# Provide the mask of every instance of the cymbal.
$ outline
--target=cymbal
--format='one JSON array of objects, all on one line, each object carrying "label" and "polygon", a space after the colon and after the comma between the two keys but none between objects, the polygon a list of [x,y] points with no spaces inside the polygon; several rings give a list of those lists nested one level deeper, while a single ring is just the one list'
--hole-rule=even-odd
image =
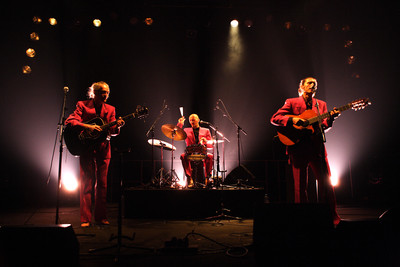
[{"label": "cymbal", "polygon": [[175,152],[176,148],[176,147],[171,145],[171,144],[164,141],[163,141],[156,139],[148,139],[148,142],[151,146],[152,144],[156,147],[158,147],[162,148],[161,147],[166,150],[174,150]]},{"label": "cymbal", "polygon": [[166,136],[171,139],[179,141],[182,140],[186,139],[187,136],[185,131],[181,128],[173,124],[165,124],[163,125],[162,125],[161,129],[165,136]]}]

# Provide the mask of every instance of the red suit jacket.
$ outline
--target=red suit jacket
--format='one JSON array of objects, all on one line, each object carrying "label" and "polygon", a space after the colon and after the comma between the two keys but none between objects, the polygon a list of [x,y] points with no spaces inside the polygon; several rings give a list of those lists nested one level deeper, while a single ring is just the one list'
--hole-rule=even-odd
[{"label": "red suit jacket", "polygon": [[[272,116],[270,121],[273,125],[278,126],[287,126],[289,119],[288,115],[299,115],[306,111],[307,107],[304,99],[301,95],[300,97],[287,99],[282,107]],[[318,110],[316,106],[317,100],[318,102],[319,110],[320,114],[328,112],[326,102],[312,98],[312,110],[318,115]],[[325,119],[322,122],[322,126],[324,130],[328,130],[332,126],[333,120]],[[288,147],[288,153],[295,151],[297,147],[301,147],[302,150],[305,146],[310,144],[301,144],[301,141],[299,144],[292,146]],[[319,141],[322,139],[316,138],[311,138],[311,142],[316,149],[320,149],[321,142]],[[317,128],[319,127],[314,127],[315,133],[318,133],[321,131]],[[315,137],[315,134],[313,136]]]},{"label": "red suit jacket", "polygon": [[[108,123],[116,120],[116,116],[115,107],[104,103],[102,106],[100,114],[96,114],[95,105],[94,107],[94,102],[91,98],[90,100],[78,101],[76,107],[75,111],[66,119],[65,125],[69,124],[72,126],[80,126],[84,123],[94,118],[99,117],[105,122],[103,123]],[[109,139],[108,137],[107,139],[100,143],[96,148],[96,152],[101,154],[105,158],[111,158],[111,151]],[[114,126],[109,129],[109,135],[115,135],[119,134],[119,128],[116,126]]]},{"label": "red suit jacket", "polygon": [[[189,146],[193,144],[196,144],[193,129],[192,127],[187,127],[189,128],[184,128],[185,133],[186,131],[187,137],[185,141],[187,146]],[[209,129],[207,128],[200,127],[199,132],[199,139],[200,141],[202,137],[204,137],[208,140],[210,140],[212,139],[211,134]],[[182,128],[183,124],[178,123],[177,126],[181,128]],[[207,147],[212,148],[212,144],[207,144]]]}]

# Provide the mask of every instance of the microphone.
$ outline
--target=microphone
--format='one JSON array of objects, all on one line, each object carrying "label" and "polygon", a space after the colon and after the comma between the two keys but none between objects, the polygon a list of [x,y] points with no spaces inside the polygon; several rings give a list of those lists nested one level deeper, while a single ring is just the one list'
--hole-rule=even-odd
[{"label": "microphone", "polygon": [[207,121],[200,120],[199,123],[201,124],[205,124],[209,125],[212,123],[208,122],[205,122]]},{"label": "microphone", "polygon": [[221,99],[218,99],[216,102],[216,107],[213,109],[215,110],[219,109],[218,103],[221,102]]},{"label": "microphone", "polygon": [[69,89],[69,88],[65,86],[63,89],[65,94],[68,93]]}]

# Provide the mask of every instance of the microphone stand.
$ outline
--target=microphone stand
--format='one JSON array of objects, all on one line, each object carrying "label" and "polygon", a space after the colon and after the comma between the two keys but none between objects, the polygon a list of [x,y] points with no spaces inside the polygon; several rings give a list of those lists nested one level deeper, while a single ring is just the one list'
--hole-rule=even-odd
[{"label": "microphone stand", "polygon": [[[326,142],[326,137],[325,132],[322,126],[322,122],[320,117],[321,113],[320,112],[318,100],[316,98],[316,102],[315,106],[317,110],[318,120],[318,125],[321,135],[323,144],[324,143]],[[325,155],[324,147],[322,144],[321,149],[321,169],[321,173],[323,173],[323,172],[322,168],[324,168],[325,160],[324,161]],[[319,193],[318,186],[319,188],[318,181],[319,180],[314,180],[316,181],[316,196],[317,204],[319,201]]]},{"label": "microphone stand", "polygon": [[[220,208],[219,210],[220,214],[206,218],[206,220],[215,220],[219,219],[220,220],[225,218],[230,219],[242,220],[240,219],[242,218],[233,216],[227,215],[223,212],[230,212],[230,210],[225,208],[223,200],[223,186],[222,180],[221,185],[221,193],[220,204]],[[219,164],[220,166],[219,158],[218,139],[218,135],[221,135],[226,141],[231,142],[226,138],[225,138],[223,134],[218,131],[217,128],[210,123],[207,123],[209,127],[215,131],[216,138],[217,154],[217,180],[219,183],[219,178],[218,173],[221,172],[221,173],[226,172],[226,170],[220,171],[220,169]],[[215,212],[218,213],[218,211]]]},{"label": "microphone stand", "polygon": [[[240,149],[241,139],[240,132],[241,132],[246,135],[247,135],[247,132],[238,125],[232,118],[229,114],[222,100],[219,100],[219,102],[221,102],[225,111],[221,110],[217,104],[216,109],[220,110],[223,114],[223,116],[227,117],[235,126],[237,129],[237,137],[238,155],[238,165],[240,168],[241,164],[241,154]],[[236,184],[240,187],[241,186],[241,182],[239,178]]]},{"label": "microphone stand", "polygon": [[57,189],[56,204],[56,213],[55,224],[59,224],[59,212],[60,192],[61,185],[62,169],[62,159],[64,146],[63,142],[64,136],[64,128],[65,116],[66,104],[67,94],[69,90],[68,87],[64,87],[64,95],[62,109],[60,119],[60,121],[58,125],[58,128],[60,136],[59,141],[60,141],[59,152],[59,158],[58,179]]},{"label": "microphone stand", "polygon": [[[217,169],[216,173],[217,181],[218,182],[216,187],[220,186],[219,185],[219,173],[225,173],[226,172],[225,168],[224,170],[220,170],[220,162],[219,149],[218,136],[221,136],[223,140],[225,140],[228,142],[230,142],[228,138],[225,137],[222,133],[218,131],[217,127],[213,126],[211,123],[207,123],[210,128],[215,132],[216,140],[217,161]],[[222,183],[224,179],[222,179],[221,184],[222,186]],[[220,175],[223,176],[222,174]],[[225,162],[225,159],[224,160]]]},{"label": "microphone stand", "polygon": [[[164,100],[162,109],[161,109],[159,114],[149,129],[146,134],[147,137],[149,137],[150,132],[151,134],[151,141],[152,139],[151,146],[151,159],[153,170],[153,179],[157,178],[156,177],[155,171],[154,154],[154,129],[156,124],[163,114],[164,112],[168,107],[166,104],[166,101]],[[160,183],[161,185],[161,181],[160,179]]]}]

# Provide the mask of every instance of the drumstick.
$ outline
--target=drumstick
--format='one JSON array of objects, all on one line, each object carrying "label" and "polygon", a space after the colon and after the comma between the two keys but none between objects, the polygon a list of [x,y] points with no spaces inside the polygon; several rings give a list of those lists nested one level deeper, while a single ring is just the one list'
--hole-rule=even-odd
[{"label": "drumstick", "polygon": [[183,117],[183,107],[178,108],[180,109],[181,116]]}]

